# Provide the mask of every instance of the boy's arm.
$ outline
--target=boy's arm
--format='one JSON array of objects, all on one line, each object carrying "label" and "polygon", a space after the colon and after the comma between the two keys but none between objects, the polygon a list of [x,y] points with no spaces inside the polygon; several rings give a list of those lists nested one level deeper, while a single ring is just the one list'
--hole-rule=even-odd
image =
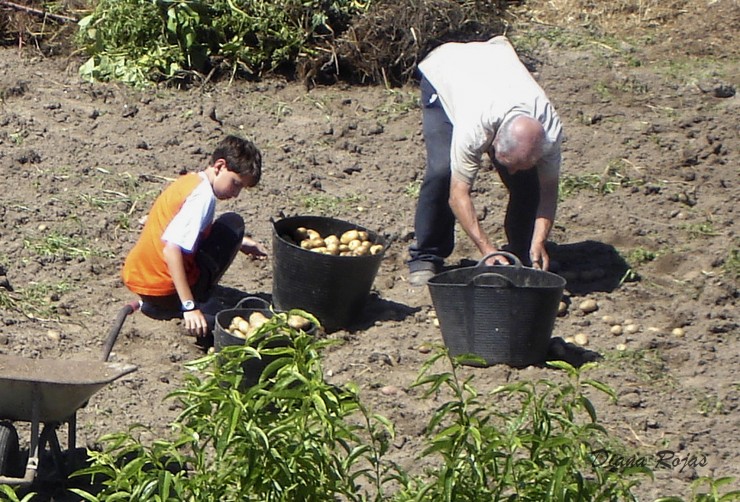
[{"label": "boy's arm", "polygon": [[[195,300],[187,280],[182,254],[182,249],[177,245],[166,241],[163,253],[181,303],[190,300]],[[183,312],[184,323],[187,330],[196,336],[202,336],[207,334],[207,322],[202,312],[196,306],[196,310]]]}]

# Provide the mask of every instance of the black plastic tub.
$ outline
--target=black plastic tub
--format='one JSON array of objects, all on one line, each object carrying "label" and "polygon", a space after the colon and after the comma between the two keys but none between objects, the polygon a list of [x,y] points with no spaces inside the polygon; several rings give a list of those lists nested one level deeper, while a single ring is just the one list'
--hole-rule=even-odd
[{"label": "black plastic tub", "polygon": [[[241,300],[234,308],[221,311],[216,316],[214,332],[214,347],[217,353],[227,346],[241,346],[248,343],[247,339],[232,335],[228,330],[232,320],[238,316],[247,320],[255,312],[259,312],[269,319],[276,313],[270,309],[270,303],[258,297],[248,297]],[[265,368],[279,356],[263,354],[261,358],[254,358],[246,360],[242,365],[244,373],[245,385],[250,386],[258,382]],[[289,346],[290,341],[287,336],[283,338],[277,338],[264,344],[264,348],[276,348]],[[317,327],[313,324],[304,330],[307,334],[315,334]],[[255,342],[250,339],[249,343],[256,347]]]},{"label": "black plastic tub", "polygon": [[[301,309],[313,314],[327,332],[350,328],[361,316],[384,255],[385,241],[374,232],[362,226],[334,218],[315,216],[294,216],[273,222],[273,303],[279,310]],[[371,242],[384,245],[384,250],[376,255],[354,256],[325,255],[301,248],[293,238],[298,227],[314,229],[323,236],[332,234],[339,235],[351,229],[367,231]]]},{"label": "black plastic tub", "polygon": [[[456,269],[437,274],[428,281],[429,291],[436,311],[445,344],[452,356],[472,354],[485,360],[485,365],[504,363],[517,368],[545,362],[559,305],[566,282],[562,277],[549,272],[522,267],[521,263],[515,256],[508,253],[499,252],[486,256],[475,266]],[[502,265],[487,266],[484,261],[495,254],[503,254],[515,264],[511,266]]]}]

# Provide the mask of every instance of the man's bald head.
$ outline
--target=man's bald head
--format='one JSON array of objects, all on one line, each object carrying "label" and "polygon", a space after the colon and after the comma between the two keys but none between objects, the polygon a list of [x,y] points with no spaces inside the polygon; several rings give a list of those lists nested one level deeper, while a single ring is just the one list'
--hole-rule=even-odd
[{"label": "man's bald head", "polygon": [[503,122],[496,134],[493,144],[497,161],[508,169],[510,173],[518,171],[531,169],[542,156],[546,141],[545,131],[541,123],[534,118],[523,115],[518,115]]}]

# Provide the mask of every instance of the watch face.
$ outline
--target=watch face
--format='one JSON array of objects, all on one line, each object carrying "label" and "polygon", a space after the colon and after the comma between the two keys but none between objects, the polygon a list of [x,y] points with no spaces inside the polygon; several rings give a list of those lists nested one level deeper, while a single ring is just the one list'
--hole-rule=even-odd
[{"label": "watch face", "polygon": [[194,302],[189,300],[182,303],[183,310],[187,311],[194,310],[195,306]]}]

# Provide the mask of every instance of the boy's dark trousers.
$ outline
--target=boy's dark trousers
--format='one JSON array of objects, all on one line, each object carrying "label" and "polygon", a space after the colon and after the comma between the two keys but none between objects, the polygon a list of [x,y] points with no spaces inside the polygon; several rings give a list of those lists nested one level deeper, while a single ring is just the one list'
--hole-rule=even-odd
[{"label": "boy's dark trousers", "polygon": [[[198,281],[191,288],[197,305],[202,306],[207,303],[210,298],[211,293],[233,261],[241,246],[245,231],[245,225],[242,217],[235,213],[225,213],[217,218],[212,225],[210,233],[199,245],[196,255],[196,263],[200,271]],[[165,296],[141,296],[142,301],[141,310],[144,314],[152,318],[164,320],[182,317],[181,302],[177,294]],[[214,315],[218,312],[207,312],[205,308],[200,310],[205,314]]]},{"label": "boy's dark trousers", "polygon": [[[445,258],[449,257],[454,248],[455,217],[448,203],[451,172],[450,156],[453,126],[431,84],[423,76],[420,85],[421,93],[423,128],[427,159],[426,168],[418,199],[415,217],[415,243],[409,247],[410,259],[408,263],[410,272],[421,270],[440,271]],[[539,199],[539,184],[535,168],[512,175],[494,161],[498,174],[509,192],[509,198],[504,226],[509,244],[504,248],[516,255],[527,266],[531,265],[529,251]]]}]

